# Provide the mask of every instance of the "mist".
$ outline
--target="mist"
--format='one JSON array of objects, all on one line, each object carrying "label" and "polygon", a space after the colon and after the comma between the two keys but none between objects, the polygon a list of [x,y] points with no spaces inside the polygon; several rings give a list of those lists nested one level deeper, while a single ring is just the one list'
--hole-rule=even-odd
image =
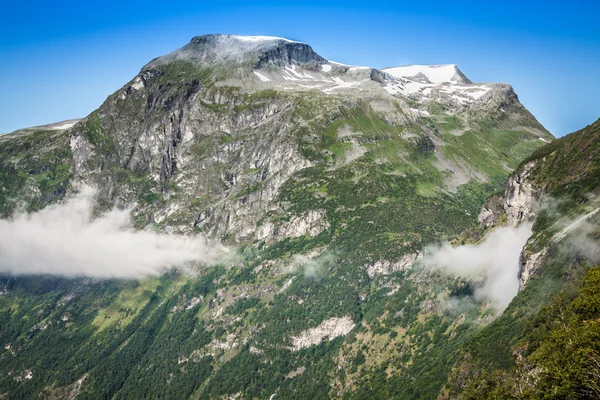
[{"label": "mist", "polygon": [[596,264],[600,263],[600,245],[598,241],[598,231],[599,227],[598,222],[593,218],[600,212],[600,208],[597,208],[592,211],[579,217],[566,222],[564,228],[555,235],[553,239],[558,242],[565,240],[567,246],[572,249],[580,255],[588,259],[592,264]]},{"label": "mist", "polygon": [[532,233],[531,224],[523,224],[518,227],[499,227],[490,232],[480,244],[454,247],[447,244],[437,249],[428,249],[423,260],[423,265],[478,281],[474,293],[477,299],[491,301],[493,307],[498,311],[503,311],[518,292],[519,286],[518,278],[520,252]]},{"label": "mist", "polygon": [[132,227],[130,216],[131,209],[114,209],[93,219],[94,189],[84,188],[81,192],[59,204],[51,205],[36,213],[19,214],[8,220],[0,220],[0,272],[16,275],[31,274],[51,274],[71,277],[82,276],[101,278],[141,278],[162,273],[172,267],[191,271],[202,265],[214,263],[230,255],[229,250],[220,243],[197,237],[192,238],[154,232],[149,230],[139,231]]},{"label": "mist", "polygon": [[289,272],[296,272],[300,268],[302,268],[303,273],[306,278],[317,278],[323,274],[328,269],[330,265],[336,258],[330,252],[326,252],[316,257],[299,254],[293,256]]}]

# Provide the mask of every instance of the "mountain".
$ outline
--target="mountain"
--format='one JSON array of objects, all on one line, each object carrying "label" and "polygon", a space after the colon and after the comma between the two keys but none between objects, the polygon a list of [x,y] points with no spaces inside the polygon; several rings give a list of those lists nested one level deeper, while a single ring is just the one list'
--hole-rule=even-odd
[{"label": "mountain", "polygon": [[503,220],[500,196],[487,201],[478,229],[478,216],[487,198],[502,189],[507,178],[528,157],[535,157],[553,138],[521,104],[509,84],[474,84],[455,66],[407,66],[383,70],[345,65],[324,59],[307,44],[279,38],[205,34],[180,49],[153,60],[90,115],[66,129],[34,128],[0,137],[1,216],[20,220],[20,212],[46,210],[78,194],[85,185],[97,188],[92,211],[95,217],[119,208],[130,211],[134,226],[141,231],[183,235],[182,242],[199,236],[218,240],[234,249],[235,257],[224,258],[186,274],[177,269],[135,279],[100,279],[98,271],[75,277],[4,275],[0,282],[0,340],[6,350],[0,354],[0,394],[10,398],[273,398],[391,398],[431,398],[460,385],[453,375],[466,354],[462,348],[507,315],[490,298],[474,295],[486,281],[420,265],[428,247],[450,241],[476,243]]}]

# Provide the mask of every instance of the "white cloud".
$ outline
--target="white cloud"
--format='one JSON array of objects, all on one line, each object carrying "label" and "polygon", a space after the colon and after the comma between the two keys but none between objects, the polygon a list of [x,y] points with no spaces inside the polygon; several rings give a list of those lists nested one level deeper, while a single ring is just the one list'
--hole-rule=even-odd
[{"label": "white cloud", "polygon": [[148,275],[159,274],[171,267],[188,268],[199,264],[216,262],[229,253],[223,245],[197,237],[191,238],[148,231],[137,231],[132,228],[129,209],[122,210],[114,209],[96,218],[92,218],[95,190],[85,187],[79,194],[59,204],[52,205],[36,213],[20,214],[9,220],[0,220],[0,273],[23,274],[56,274],[68,276],[86,276],[104,278],[140,278]]},{"label": "white cloud", "polygon": [[500,227],[493,230],[480,244],[455,247],[447,245],[433,251],[429,250],[423,261],[424,265],[440,269],[449,273],[459,275],[470,279],[481,280],[481,284],[475,289],[475,297],[490,299],[494,307],[500,311],[505,309],[518,291],[519,285],[518,278],[520,253],[531,234],[531,224],[524,224],[518,227]]}]

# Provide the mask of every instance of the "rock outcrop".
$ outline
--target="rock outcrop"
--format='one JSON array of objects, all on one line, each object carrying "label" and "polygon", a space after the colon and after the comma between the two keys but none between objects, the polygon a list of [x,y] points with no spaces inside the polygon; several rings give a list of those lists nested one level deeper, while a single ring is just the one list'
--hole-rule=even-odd
[{"label": "rock outcrop", "polygon": [[[503,195],[494,195],[485,202],[478,217],[479,224],[484,228],[491,228],[501,225],[516,227],[523,223],[532,222],[538,212],[541,203],[540,199],[542,192],[536,188],[536,184],[531,177],[536,163],[532,161],[525,164],[507,179]],[[529,280],[538,273],[543,265],[546,249],[534,253],[530,248],[532,244],[528,242],[522,250],[519,261],[520,268],[518,273],[519,283],[519,290],[523,289]]]},{"label": "rock outcrop", "polygon": [[517,226],[524,222],[530,221],[534,219],[539,207],[541,192],[535,187],[535,183],[530,178],[531,174],[535,166],[535,162],[530,162],[524,165],[507,179],[504,186],[504,191],[502,195],[494,195],[487,199],[478,217],[478,221],[481,226],[487,228],[503,224],[511,226]]},{"label": "rock outcrop", "polygon": [[422,257],[422,253],[418,252],[414,253],[409,253],[404,255],[395,261],[379,260],[373,263],[366,266],[366,270],[368,275],[371,279],[381,275],[388,275],[393,273],[407,270],[411,268],[418,259]]},{"label": "rock outcrop", "polygon": [[541,272],[541,268],[542,268],[545,261],[545,257],[547,253],[547,249],[545,248],[536,253],[532,253],[526,246],[521,253],[519,263],[520,266],[518,278],[519,278],[519,290],[523,290],[530,279],[532,279],[537,273]]},{"label": "rock outcrop", "polygon": [[346,316],[344,317],[334,317],[324,321],[316,327],[302,332],[298,335],[291,338],[292,345],[292,349],[296,351],[319,343],[325,339],[332,340],[340,336],[344,336],[352,330],[355,326],[355,324],[350,317]]},{"label": "rock outcrop", "polygon": [[523,222],[530,220],[535,216],[537,206],[539,199],[539,195],[534,188],[534,184],[529,178],[535,165],[535,162],[529,162],[521,167],[514,175],[510,176],[505,186],[505,198],[506,204],[505,209],[507,220],[507,224],[511,226],[516,226]]},{"label": "rock outcrop", "polygon": [[311,237],[314,237],[330,227],[330,225],[327,220],[325,210],[309,210],[298,216],[294,217],[289,221],[284,222],[279,225],[269,221],[260,226],[256,232],[256,239],[261,240],[270,240],[287,237],[296,238],[307,234]]}]

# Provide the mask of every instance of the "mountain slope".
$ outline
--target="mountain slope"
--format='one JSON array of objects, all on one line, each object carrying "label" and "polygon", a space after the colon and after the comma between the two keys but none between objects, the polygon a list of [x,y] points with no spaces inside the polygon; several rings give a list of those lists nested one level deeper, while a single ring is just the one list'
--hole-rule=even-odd
[{"label": "mountain slope", "polygon": [[0,135],[0,184],[2,188],[0,192],[0,215],[4,217],[11,214],[14,210],[35,211],[46,206],[50,202],[65,195],[69,187],[70,169],[72,154],[68,144],[68,135],[67,130],[79,120],[73,120],[42,126],[19,130],[9,135]]},{"label": "mountain slope", "polygon": [[[483,330],[464,346],[465,357],[451,378],[452,385],[463,386],[470,376],[471,382],[462,396],[469,398],[503,398],[518,396],[529,398],[564,398],[567,394],[576,398],[585,398],[597,392],[597,378],[582,371],[593,373],[598,353],[596,318],[597,299],[589,295],[597,290],[597,268],[589,269],[600,262],[600,254],[598,244],[599,177],[600,120],[587,127],[553,142],[539,149],[526,159],[507,182],[503,196],[493,197],[487,201],[479,220],[488,228],[504,224],[516,224],[535,219],[532,235],[522,252],[520,275],[521,290],[503,315]],[[551,352],[559,352],[565,356],[561,360],[555,359]]]},{"label": "mountain slope", "polygon": [[[1,166],[13,165],[21,179],[3,187],[3,215],[10,216],[22,208],[35,210],[75,192],[84,184],[99,187],[96,212],[130,205],[136,227],[193,236],[200,233],[226,242],[237,248],[238,261],[225,260],[190,277],[173,271],[138,281],[21,277],[6,277],[0,280],[0,340],[8,346],[0,356],[0,386],[8,398],[63,397],[72,392],[80,398],[224,398],[228,396],[277,398],[362,397],[434,398],[446,382],[461,345],[497,314],[484,298],[463,314],[444,307],[447,301],[469,297],[470,283],[465,279],[414,266],[426,246],[457,237],[475,223],[484,199],[501,188],[510,171],[552,136],[524,109],[510,85],[474,85],[461,73],[435,80],[432,76],[341,65],[321,57],[305,44],[277,38],[210,35],[195,38],[185,47],[148,63],[133,80],[108,98],[100,108],[68,130],[54,134],[16,133],[0,138]],[[31,164],[42,153],[42,171],[55,171],[57,163],[66,171],[49,190]],[[413,94],[405,91],[416,84],[428,86]],[[22,195],[30,184],[35,195]],[[59,156],[44,149],[61,149]]]}]

